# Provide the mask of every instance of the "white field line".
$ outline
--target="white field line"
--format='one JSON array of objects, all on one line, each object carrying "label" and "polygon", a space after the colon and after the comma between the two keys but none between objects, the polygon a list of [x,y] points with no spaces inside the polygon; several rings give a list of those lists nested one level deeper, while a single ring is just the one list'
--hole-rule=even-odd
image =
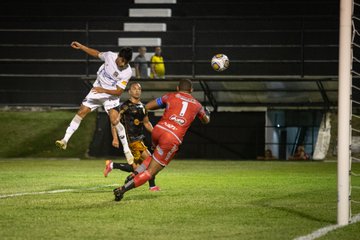
[{"label": "white field line", "polygon": [[[320,237],[325,235],[330,232],[343,227],[348,226],[346,225],[331,225],[324,227],[317,230],[307,235],[298,237],[293,240],[313,240]],[[350,221],[349,225],[360,221],[360,214],[357,214],[350,219]]]},{"label": "white field line", "polygon": [[75,192],[82,191],[95,190],[101,188],[107,187],[118,186],[115,184],[111,184],[113,185],[104,185],[87,188],[71,189],[60,189],[47,191],[31,192],[23,192],[10,194],[0,195],[0,199],[16,197],[30,195],[34,195],[51,194],[69,192]]}]

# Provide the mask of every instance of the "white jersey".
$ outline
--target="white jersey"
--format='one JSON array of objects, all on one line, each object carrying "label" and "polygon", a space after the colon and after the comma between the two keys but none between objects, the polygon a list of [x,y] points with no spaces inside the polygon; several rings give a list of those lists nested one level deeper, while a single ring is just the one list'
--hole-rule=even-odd
[{"label": "white jersey", "polygon": [[[116,90],[118,85],[121,89],[125,89],[132,75],[132,70],[129,64],[127,68],[120,70],[115,62],[118,56],[118,53],[109,51],[107,52],[103,52],[99,53],[99,58],[104,61],[104,65],[103,63],[98,70],[97,74],[97,78],[93,85],[95,87],[101,87],[105,89],[112,90]],[[112,95],[105,93],[99,93],[96,95],[102,95],[101,97],[119,98],[120,97]]]}]

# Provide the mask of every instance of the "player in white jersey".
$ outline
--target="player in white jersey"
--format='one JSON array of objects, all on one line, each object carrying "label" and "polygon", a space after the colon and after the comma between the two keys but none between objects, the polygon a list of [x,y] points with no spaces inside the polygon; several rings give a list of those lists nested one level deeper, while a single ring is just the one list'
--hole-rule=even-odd
[{"label": "player in white jersey", "polygon": [[108,114],[112,125],[116,128],[120,140],[123,146],[125,156],[130,165],[133,163],[133,156],[129,148],[124,127],[118,120],[118,107],[120,103],[120,96],[124,91],[128,82],[132,75],[132,71],[129,62],[132,58],[132,48],[122,48],[119,53],[109,52],[101,52],[83,45],[76,41],[71,43],[71,47],[78,49],[83,51],[91,56],[101,59],[104,62],[99,69],[97,73],[97,78],[93,85],[93,87],[83,101],[81,106],[74,118],[73,118],[66,131],[64,138],[56,141],[56,146],[65,150],[68,142],[73,133],[77,130],[83,118],[89,113],[99,107],[103,106]]}]

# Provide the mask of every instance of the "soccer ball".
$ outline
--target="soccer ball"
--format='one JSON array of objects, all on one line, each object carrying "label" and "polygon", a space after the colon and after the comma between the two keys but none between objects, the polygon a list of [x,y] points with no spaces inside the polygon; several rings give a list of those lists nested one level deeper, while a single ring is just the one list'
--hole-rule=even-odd
[{"label": "soccer ball", "polygon": [[211,63],[211,65],[214,70],[220,72],[226,70],[229,66],[229,60],[227,56],[223,54],[217,54],[212,58]]}]

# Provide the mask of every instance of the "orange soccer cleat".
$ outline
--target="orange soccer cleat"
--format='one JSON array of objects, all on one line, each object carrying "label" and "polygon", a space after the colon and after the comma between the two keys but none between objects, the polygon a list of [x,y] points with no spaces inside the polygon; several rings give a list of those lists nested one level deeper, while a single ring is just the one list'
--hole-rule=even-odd
[{"label": "orange soccer cleat", "polygon": [[149,190],[153,192],[157,192],[161,190],[160,189],[158,186],[152,186],[154,187],[150,187]]},{"label": "orange soccer cleat", "polygon": [[111,172],[113,168],[112,167],[112,163],[114,163],[110,160],[106,160],[106,164],[103,174],[104,172],[104,177],[107,177],[110,172]]}]

